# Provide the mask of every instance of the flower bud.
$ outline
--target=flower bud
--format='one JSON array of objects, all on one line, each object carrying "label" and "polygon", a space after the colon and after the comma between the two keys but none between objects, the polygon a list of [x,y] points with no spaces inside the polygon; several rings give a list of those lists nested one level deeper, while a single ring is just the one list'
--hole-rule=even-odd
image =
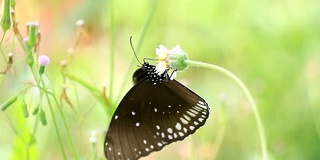
[{"label": "flower bud", "polygon": [[45,125],[43,126],[47,125],[47,122],[45,113],[43,109],[41,109],[39,116],[39,120],[41,121],[42,125]]},{"label": "flower bud", "polygon": [[10,2],[10,6],[14,9],[16,4],[15,0],[9,0]]},{"label": "flower bud", "polygon": [[173,69],[179,70],[183,70],[188,67],[187,66],[185,63],[183,63],[184,60],[188,60],[188,58],[187,53],[182,50],[178,44],[176,47],[171,50],[168,51],[168,57],[170,60],[168,63],[169,67]]},{"label": "flower bud", "polygon": [[28,42],[29,46],[32,48],[36,43],[39,31],[39,23],[37,22],[31,22],[27,24],[28,28],[28,39],[29,37]]},{"label": "flower bud", "polygon": [[0,24],[4,33],[9,29],[11,25],[10,14],[10,4],[9,0],[4,0],[3,12],[1,22],[0,20]]},{"label": "flower bud", "polygon": [[157,54],[158,63],[156,66],[156,71],[158,74],[162,74],[164,72],[168,69],[179,70],[183,70],[188,67],[187,66],[184,62],[184,60],[188,60],[188,58],[187,53],[182,50],[179,45],[170,50],[169,50],[165,47],[163,45],[159,45],[159,48],[156,48],[156,56]]},{"label": "flower bud", "polygon": [[26,102],[24,101],[23,99],[22,104],[21,108],[22,106],[22,111],[25,118],[28,118],[29,116],[29,115]]},{"label": "flower bud", "polygon": [[4,111],[15,102],[16,102],[17,98],[17,96],[16,96],[14,97],[13,97],[10,99],[4,102],[1,106],[1,110]]},{"label": "flower bud", "polygon": [[41,76],[43,74],[45,70],[45,66],[49,64],[50,62],[50,58],[49,57],[45,55],[41,55],[40,57],[39,55],[38,62],[40,66],[39,73]]},{"label": "flower bud", "polygon": [[36,115],[38,113],[39,109],[39,105],[37,105],[34,109],[32,113],[32,115]]},{"label": "flower bud", "polygon": [[84,20],[83,19],[78,19],[80,20],[77,20],[76,24],[79,28],[80,27],[84,25]]}]

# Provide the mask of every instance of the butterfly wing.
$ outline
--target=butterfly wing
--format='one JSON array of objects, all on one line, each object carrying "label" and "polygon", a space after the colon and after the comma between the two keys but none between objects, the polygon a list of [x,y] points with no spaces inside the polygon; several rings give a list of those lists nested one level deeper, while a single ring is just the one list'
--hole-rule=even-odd
[{"label": "butterfly wing", "polygon": [[[205,122],[209,115],[209,108],[207,103],[201,97],[178,82],[174,80],[172,80],[159,87],[160,92],[164,94],[159,99],[161,102],[159,107],[155,106],[148,106],[153,108],[152,119],[152,124],[156,131],[156,135],[157,135],[164,139],[165,145],[168,141],[168,144],[178,140],[182,140],[189,135],[194,133],[197,129],[205,124]],[[159,124],[158,126],[154,126],[154,124]]]},{"label": "butterfly wing", "polygon": [[140,151],[144,143],[136,140],[136,137],[142,136],[140,134],[145,132],[144,126],[139,127],[141,123],[136,123],[141,121],[142,117],[141,107],[141,103],[143,96],[147,90],[145,89],[146,81],[141,81],[132,88],[128,92],[122,100],[116,110],[112,118],[105,140],[105,144],[104,148],[106,157],[111,160],[114,159],[135,159],[136,155],[133,151],[138,150]]},{"label": "butterfly wing", "polygon": [[209,108],[205,100],[175,80],[172,80],[155,85],[146,79],[142,79],[128,92],[120,103],[113,117],[106,136],[105,143],[105,154],[108,159],[137,159],[143,156],[150,154],[151,152],[161,150],[164,146],[176,141],[181,140],[193,133],[204,124],[209,115]]}]

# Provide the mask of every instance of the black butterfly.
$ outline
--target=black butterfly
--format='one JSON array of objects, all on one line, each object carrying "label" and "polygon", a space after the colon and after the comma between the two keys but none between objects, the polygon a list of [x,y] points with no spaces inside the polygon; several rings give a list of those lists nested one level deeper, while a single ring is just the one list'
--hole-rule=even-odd
[{"label": "black butterfly", "polygon": [[113,116],[105,139],[104,148],[104,153],[108,160],[131,160],[146,156],[152,152],[161,150],[165,146],[173,142],[179,141],[192,134],[200,127],[204,125],[209,115],[209,108],[205,100],[192,91],[175,80],[171,80],[167,69],[163,74],[158,75],[155,70],[155,66],[149,64],[145,61],[140,68],[134,74],[133,79],[135,84],[124,97],[120,103]]}]

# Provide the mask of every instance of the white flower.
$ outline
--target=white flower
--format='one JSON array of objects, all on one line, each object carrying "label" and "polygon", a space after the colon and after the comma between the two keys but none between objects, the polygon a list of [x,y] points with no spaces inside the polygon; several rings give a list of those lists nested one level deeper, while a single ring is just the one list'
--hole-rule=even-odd
[{"label": "white flower", "polygon": [[157,47],[156,50],[156,55],[159,57],[157,57],[159,62],[156,66],[156,72],[160,75],[164,73],[167,68],[168,55],[168,51],[166,47],[160,44],[158,49]]},{"label": "white flower", "polygon": [[166,70],[172,69],[175,70],[170,77],[173,78],[177,77],[176,76],[176,71],[185,69],[187,66],[183,61],[188,59],[188,57],[186,53],[181,49],[179,45],[176,45],[173,49],[169,50],[164,46],[160,44],[158,48],[156,48],[156,52],[158,63],[156,66],[156,73],[160,74],[159,75],[163,74]]},{"label": "white flower", "polygon": [[156,74],[157,72],[159,76],[160,75],[164,73],[167,68],[167,65],[165,61],[160,61],[156,66]]},{"label": "white flower", "polygon": [[176,54],[184,52],[183,51],[180,47],[179,45],[176,45],[174,48],[168,51],[168,54]]},{"label": "white flower", "polygon": [[164,60],[168,57],[168,51],[166,47],[161,44],[160,43],[159,48],[156,48],[156,54],[158,57],[159,61]]}]

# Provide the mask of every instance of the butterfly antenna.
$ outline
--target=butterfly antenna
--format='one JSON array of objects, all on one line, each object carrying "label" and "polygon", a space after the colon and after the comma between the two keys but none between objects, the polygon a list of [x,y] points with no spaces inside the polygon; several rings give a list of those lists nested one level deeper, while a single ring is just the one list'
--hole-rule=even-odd
[{"label": "butterfly antenna", "polygon": [[136,54],[135,50],[133,46],[132,40],[132,36],[130,36],[130,44],[136,58],[139,63],[142,64],[139,60]]}]

